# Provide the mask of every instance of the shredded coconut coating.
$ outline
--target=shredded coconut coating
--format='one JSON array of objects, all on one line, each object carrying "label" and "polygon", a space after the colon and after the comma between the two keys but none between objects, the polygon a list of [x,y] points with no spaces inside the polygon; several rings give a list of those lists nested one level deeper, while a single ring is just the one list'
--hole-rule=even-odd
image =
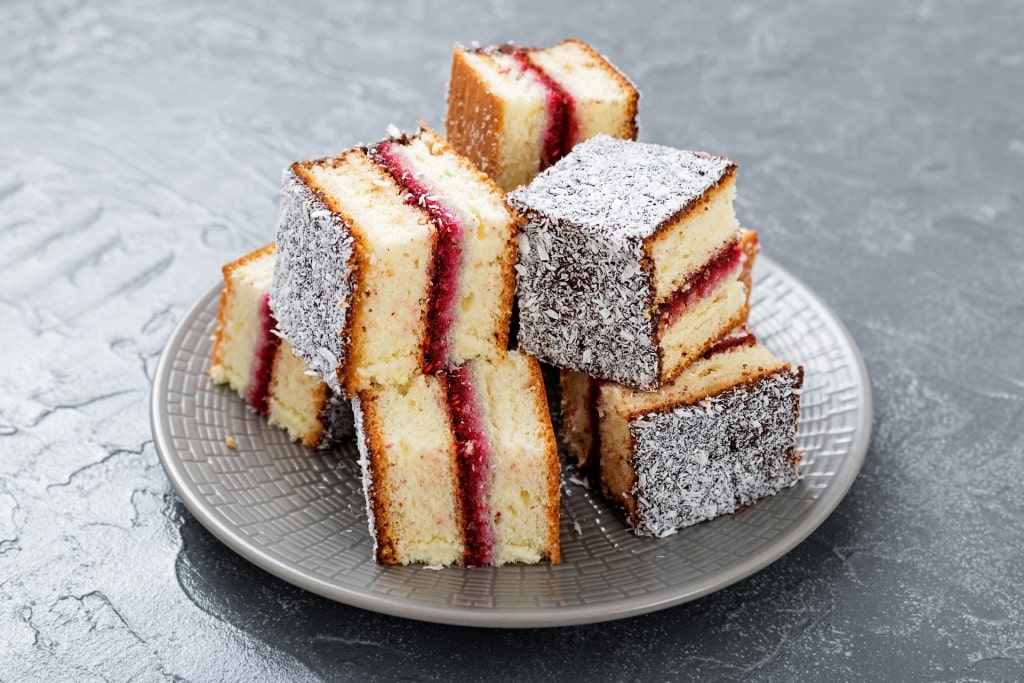
[{"label": "shredded coconut coating", "polygon": [[615,239],[646,239],[672,218],[694,204],[736,167],[726,158],[659,145],[620,140],[601,134],[577,145],[569,155],[539,175],[527,186],[509,193],[509,201],[522,210],[544,215],[552,222],[562,225],[572,225],[590,234],[606,234]]},{"label": "shredded coconut coating", "polygon": [[341,217],[331,211],[321,197],[310,189],[289,167],[283,174],[280,216],[277,233],[277,254],[270,294],[270,302],[281,333],[307,365],[326,381],[333,393],[342,393],[336,370],[346,356],[349,341],[345,336],[346,325],[352,288],[353,237]]},{"label": "shredded coconut coating", "polygon": [[698,201],[735,166],[728,159],[656,145],[636,143],[600,135],[576,146],[570,154],[534,179],[531,184],[510,193],[507,200],[526,217],[520,232],[517,278],[520,324],[518,339],[521,349],[551,364],[641,389],[657,389],[661,372],[651,274],[644,250],[645,240],[655,234],[659,227]]},{"label": "shredded coconut coating", "polygon": [[634,239],[618,240],[606,235],[593,235],[571,225],[556,225],[543,216],[532,214],[520,229],[517,271],[520,349],[556,366],[573,369],[634,387],[655,388],[659,382],[660,372],[654,315],[645,315],[651,296],[650,276],[638,267],[642,254],[642,242]]},{"label": "shredded coconut coating", "polygon": [[646,414],[629,423],[634,449],[632,463],[636,477],[632,493],[636,499],[636,515],[630,521],[637,535],[667,536],[681,528],[733,512],[792,485],[799,479],[796,435],[802,369],[780,371],[749,384],[736,386],[698,403],[679,406],[667,412]]}]

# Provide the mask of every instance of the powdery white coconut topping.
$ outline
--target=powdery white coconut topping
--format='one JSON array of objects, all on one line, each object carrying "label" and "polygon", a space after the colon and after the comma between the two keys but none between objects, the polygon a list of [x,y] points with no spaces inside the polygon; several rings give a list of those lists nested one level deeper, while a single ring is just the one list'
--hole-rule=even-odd
[{"label": "powdery white coconut topping", "polygon": [[320,196],[309,188],[289,167],[283,174],[280,216],[277,233],[277,253],[270,295],[270,303],[282,335],[312,370],[325,380],[333,392],[340,393],[341,389],[336,370],[346,354],[349,341],[345,334],[350,299],[352,294],[352,268],[354,241],[349,229],[341,217],[331,211]]},{"label": "powdery white coconut topping", "polygon": [[723,179],[736,165],[725,157],[618,139],[602,134],[581,143],[556,164],[540,174],[529,185],[510,192],[509,202],[522,210],[539,213],[558,223],[573,225],[584,231],[605,234],[622,239],[629,238],[643,239],[653,234],[664,223],[696,202]]},{"label": "powdery white coconut topping", "polygon": [[634,444],[633,465],[636,477],[633,493],[637,500],[636,519],[631,521],[637,535],[667,536],[683,527],[733,512],[794,484],[799,479],[798,460],[795,450],[802,368],[792,371],[782,370],[748,384],[739,385],[697,403],[681,405],[667,412],[646,414],[631,422],[630,429]]}]

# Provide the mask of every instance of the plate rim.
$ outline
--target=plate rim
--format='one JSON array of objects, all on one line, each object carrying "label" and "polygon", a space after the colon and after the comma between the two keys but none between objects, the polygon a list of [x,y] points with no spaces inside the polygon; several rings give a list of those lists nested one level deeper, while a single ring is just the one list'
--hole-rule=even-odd
[{"label": "plate rim", "polygon": [[[666,588],[615,600],[611,610],[606,603],[559,607],[516,608],[472,606],[440,606],[355,591],[316,577],[278,557],[275,551],[254,543],[239,534],[221,514],[207,506],[200,493],[192,488],[180,460],[173,456],[166,411],[162,410],[174,358],[197,315],[219,295],[224,283],[217,281],[185,311],[166,341],[154,371],[150,395],[150,420],[155,449],[168,479],[188,510],[207,530],[241,557],[280,579],[331,600],[370,611],[421,621],[453,625],[499,628],[539,628],[589,624],[632,617],[672,607],[708,595],[740,581],[767,567],[808,538],[831,514],[848,493],[866,458],[872,430],[873,400],[870,379],[861,353],[852,335],[831,307],[811,288],[771,258],[762,253],[755,264],[755,272],[768,270],[787,280],[824,313],[825,321],[852,362],[852,373],[859,386],[857,411],[860,419],[848,452],[822,495],[815,499],[808,511],[775,542],[766,544],[720,571],[709,574],[707,581],[696,580],[693,589]],[[481,569],[448,568],[443,571],[477,571]]]}]

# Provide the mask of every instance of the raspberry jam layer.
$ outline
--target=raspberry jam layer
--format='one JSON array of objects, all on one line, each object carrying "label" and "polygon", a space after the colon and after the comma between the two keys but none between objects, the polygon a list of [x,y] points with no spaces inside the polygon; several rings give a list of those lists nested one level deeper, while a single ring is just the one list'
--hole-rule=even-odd
[{"label": "raspberry jam layer", "polygon": [[720,251],[677,292],[663,307],[659,324],[662,331],[674,323],[693,304],[706,296],[738,271],[742,264],[743,250],[737,241],[728,245]]},{"label": "raspberry jam layer", "polygon": [[268,291],[261,297],[259,313],[259,328],[249,385],[246,395],[246,401],[262,415],[266,415],[268,411],[268,392],[272,374],[273,360],[280,343],[280,339],[276,333],[277,323],[270,308]]},{"label": "raspberry jam layer", "polygon": [[456,442],[459,481],[458,494],[461,504],[465,545],[462,564],[469,567],[491,565],[494,560],[495,537],[488,500],[490,489],[490,471],[492,463],[490,444],[484,429],[471,372],[468,365],[463,365],[443,375],[447,397],[449,415]]},{"label": "raspberry jam layer", "polygon": [[371,159],[391,175],[406,194],[405,203],[424,212],[438,231],[431,268],[431,286],[427,315],[427,328],[424,337],[424,373],[436,374],[449,368],[452,338],[457,319],[458,282],[464,234],[460,222],[421,181],[417,179],[394,148],[396,141],[386,140],[368,150]]},{"label": "raspberry jam layer", "polygon": [[739,346],[751,346],[756,343],[756,339],[754,335],[746,325],[742,325],[731,332],[731,333],[719,340],[704,353],[703,358],[708,358],[717,354]]},{"label": "raspberry jam layer", "polygon": [[571,94],[541,68],[529,59],[529,50],[519,47],[511,47],[510,53],[526,73],[545,90],[547,119],[542,145],[540,171],[545,170],[571,151],[577,140],[578,134],[578,122],[575,112],[575,101]]}]

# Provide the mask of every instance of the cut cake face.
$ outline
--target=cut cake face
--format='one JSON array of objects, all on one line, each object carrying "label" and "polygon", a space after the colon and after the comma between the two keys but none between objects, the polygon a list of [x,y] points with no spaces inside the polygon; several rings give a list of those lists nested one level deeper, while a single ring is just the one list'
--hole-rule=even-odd
[{"label": "cut cake face", "polygon": [[269,306],[269,292],[275,257],[274,244],[270,244],[223,267],[224,287],[221,297],[209,374],[215,383],[228,385],[271,424],[287,431],[290,437],[308,447],[326,447],[353,433],[351,406],[331,390],[321,379],[309,373],[304,363],[293,353],[289,344],[278,336],[274,317]]},{"label": "cut cake face", "polygon": [[614,139],[601,134],[577,146],[568,156],[507,198],[523,215],[518,255],[519,348],[551,364],[649,391],[665,384],[745,319],[748,311],[748,289],[743,277],[745,250],[733,208],[735,164],[721,157]]},{"label": "cut cake face", "polygon": [[285,173],[278,233],[278,257],[270,299],[282,333],[306,363],[346,396],[374,385],[405,385],[421,372],[439,372],[478,357],[500,358],[506,348],[514,287],[515,214],[509,210],[498,187],[425,126],[412,137],[396,131],[372,147],[350,149],[337,157],[293,164]]},{"label": "cut cake face", "polygon": [[371,534],[375,541],[375,557],[380,563],[481,566],[513,563],[559,562],[559,462],[539,365],[533,358],[511,351],[503,361],[475,360],[443,374],[417,376],[408,386],[366,389],[353,399]]},{"label": "cut cake face", "polygon": [[576,144],[601,133],[624,139],[635,139],[637,135],[636,119],[639,95],[633,84],[602,56],[584,42],[569,39],[547,49],[517,47],[511,44],[468,49],[455,46],[448,96],[446,134],[453,147],[464,154],[507,191],[528,183],[535,175],[560,159]]},{"label": "cut cake face", "polygon": [[630,525],[638,535],[664,536],[690,525],[736,511],[796,483],[799,477],[796,432],[803,378],[803,367],[793,368],[755,340],[751,333],[741,330],[724,338],[707,354],[684,370],[671,384],[655,392],[641,392],[612,383],[595,380],[579,372],[561,372],[564,436],[570,456],[594,480],[599,482],[609,499],[624,509]]}]

